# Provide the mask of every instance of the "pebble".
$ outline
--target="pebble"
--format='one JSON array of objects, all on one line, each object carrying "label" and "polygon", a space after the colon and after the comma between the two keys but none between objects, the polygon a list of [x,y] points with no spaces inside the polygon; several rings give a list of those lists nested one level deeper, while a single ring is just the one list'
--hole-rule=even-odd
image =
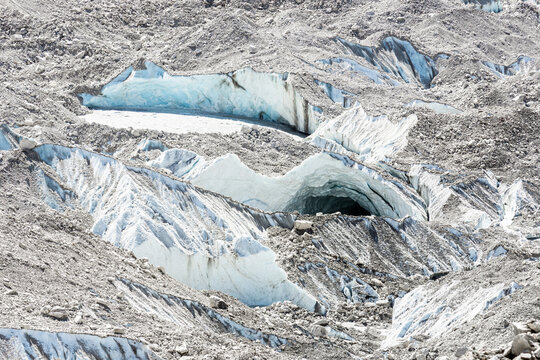
[{"label": "pebble", "polygon": [[7,291],[3,294],[11,296],[18,295],[18,292],[15,290],[9,290]]},{"label": "pebble", "polygon": [[126,333],[126,329],[122,327],[116,327],[115,328],[114,327],[112,331],[115,335],[116,334],[122,335]]}]

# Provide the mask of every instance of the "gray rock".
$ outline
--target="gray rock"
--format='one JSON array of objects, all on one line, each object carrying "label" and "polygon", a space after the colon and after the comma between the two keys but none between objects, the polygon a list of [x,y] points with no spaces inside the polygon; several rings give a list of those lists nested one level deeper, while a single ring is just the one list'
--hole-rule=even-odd
[{"label": "gray rock", "polygon": [[526,352],[531,352],[532,350],[531,342],[532,338],[530,335],[524,334],[519,334],[514,337],[514,338],[512,342],[511,351],[512,354],[516,356]]},{"label": "gray rock", "polygon": [[294,228],[297,230],[305,231],[313,228],[313,222],[305,220],[296,220],[294,223]]},{"label": "gray rock", "polygon": [[218,296],[212,295],[209,299],[210,306],[213,308],[220,309],[227,309],[228,307],[228,306],[223,299],[219,298]]},{"label": "gray rock", "polygon": [[540,333],[540,321],[536,320],[537,321],[531,321],[527,323],[528,328],[534,332],[535,333]]},{"label": "gray rock", "polygon": [[20,142],[19,143],[20,148],[25,151],[34,149],[38,144],[37,143],[37,142],[32,139],[28,138],[22,138]]},{"label": "gray rock", "polygon": [[310,333],[311,332],[313,336],[318,337],[327,337],[329,332],[329,331],[328,327],[323,326],[319,325],[312,325],[310,329]]},{"label": "gray rock", "polygon": [[180,355],[180,356],[184,356],[189,354],[189,349],[188,351],[187,347],[182,345],[183,346],[179,346],[175,347],[174,352]]},{"label": "gray rock", "polygon": [[18,292],[17,291],[12,289],[13,290],[9,290],[4,293],[6,295],[12,296],[17,295],[18,295]]},{"label": "gray rock", "polygon": [[513,322],[511,324],[514,335],[517,335],[522,333],[526,333],[530,331],[530,330],[527,324],[523,322]]},{"label": "gray rock", "polygon": [[115,334],[122,335],[126,333],[126,329],[122,327],[116,327],[112,329],[112,332]]},{"label": "gray rock", "polygon": [[459,358],[463,356],[467,353],[468,349],[469,348],[458,348],[455,353],[455,355],[458,359]]}]

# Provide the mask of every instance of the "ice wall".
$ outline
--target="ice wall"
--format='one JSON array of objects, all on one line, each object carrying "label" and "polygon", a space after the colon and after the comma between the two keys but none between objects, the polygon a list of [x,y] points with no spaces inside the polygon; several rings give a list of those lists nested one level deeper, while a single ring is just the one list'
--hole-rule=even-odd
[{"label": "ice wall", "polygon": [[321,309],[315,299],[287,279],[286,273],[277,266],[274,253],[259,242],[264,238],[265,229],[272,226],[292,227],[294,216],[281,213],[267,214],[246,207],[217,195],[144,168],[129,167],[114,159],[79,149],[52,145],[42,145],[35,150],[41,160],[56,172],[63,183],[77,196],[80,206],[91,214],[94,220],[92,231],[117,246],[131,250],[139,257],[146,257],[155,266],[163,266],[167,273],[179,281],[197,289],[209,289],[218,290],[236,297],[248,305],[267,305],[279,301],[289,300],[309,310]]},{"label": "ice wall", "polygon": [[361,65],[356,61],[346,58],[335,57],[337,58],[332,58],[319,60],[316,62],[324,66],[326,71],[332,73],[352,73],[353,76],[359,75],[367,77],[376,84],[385,84],[393,86],[398,86],[400,83],[384,73]]},{"label": "ice wall", "polygon": [[314,79],[314,81],[324,92],[332,101],[339,104],[345,108],[349,108],[351,105],[351,99],[355,97],[356,95],[350,92],[343,90],[339,89],[328,83],[324,82]]},{"label": "ice wall", "polygon": [[62,360],[85,359],[107,359],[128,360],[132,359],[155,360],[161,359],[145,345],[137,341],[120,337],[102,337],[84,334],[80,334],[19,329],[5,329],[0,329],[0,343],[1,355],[10,360],[53,359]]},{"label": "ice wall", "polygon": [[337,41],[341,43],[348,51],[357,56],[364,58],[366,61],[379,70],[390,74],[406,83],[417,83],[425,88],[431,87],[431,82],[438,73],[434,59],[417,51],[410,42],[393,37],[388,37],[382,40],[380,46],[376,47],[366,46],[349,42],[344,39],[338,37]]},{"label": "ice wall", "polygon": [[422,201],[401,184],[386,180],[376,171],[353,161],[344,156],[333,154],[321,153],[308,158],[300,165],[281,177],[268,177],[255,172],[242,163],[236,155],[227,155],[217,159],[191,179],[192,183],[224,195],[251,206],[267,211],[304,211],[307,199],[315,197],[330,196],[352,199],[372,214],[397,218],[408,216],[424,220],[426,216]]},{"label": "ice wall", "polygon": [[115,79],[103,87],[100,95],[80,94],[84,105],[96,109],[144,110],[151,111],[192,111],[210,114],[227,115],[275,122],[289,125],[300,132],[311,133],[316,129],[319,123],[319,110],[312,106],[294,89],[287,74],[267,73],[260,73],[247,68],[224,74],[178,76],[170,75],[152,62],[146,61],[144,70],[135,70],[131,67],[127,69]]},{"label": "ice wall", "polygon": [[529,71],[533,68],[534,63],[534,59],[526,56],[519,56],[517,61],[507,66],[493,63],[488,61],[484,61],[483,64],[487,67],[496,75],[501,78],[503,78],[506,76],[513,76],[521,73],[525,73]]},{"label": "ice wall", "polygon": [[375,117],[367,115],[360,104],[356,103],[352,108],[344,112],[336,118],[324,122],[311,136],[312,142],[316,145],[324,149],[331,150],[332,141],[342,146],[346,149],[359,155],[359,159],[365,162],[373,163],[384,160],[403,149],[407,144],[407,137],[409,130],[417,123],[417,118],[414,114],[395,123],[391,122],[386,116]]},{"label": "ice wall", "polygon": [[492,12],[497,13],[502,11],[503,9],[502,5],[501,0],[461,0],[466,4],[473,4],[478,8],[483,10],[487,12]]}]

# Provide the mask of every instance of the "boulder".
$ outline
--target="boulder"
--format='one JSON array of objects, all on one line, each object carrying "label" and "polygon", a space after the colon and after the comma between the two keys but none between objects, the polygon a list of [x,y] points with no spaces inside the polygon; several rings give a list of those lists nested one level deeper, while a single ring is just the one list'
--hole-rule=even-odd
[{"label": "boulder", "polygon": [[209,297],[209,301],[210,305],[212,308],[220,309],[224,309],[224,310],[228,308],[228,306],[225,301],[217,296],[213,295]]},{"label": "boulder", "polygon": [[511,352],[514,356],[517,356],[523,353],[530,353],[532,350],[531,342],[532,338],[530,335],[526,334],[517,334],[512,341]]}]

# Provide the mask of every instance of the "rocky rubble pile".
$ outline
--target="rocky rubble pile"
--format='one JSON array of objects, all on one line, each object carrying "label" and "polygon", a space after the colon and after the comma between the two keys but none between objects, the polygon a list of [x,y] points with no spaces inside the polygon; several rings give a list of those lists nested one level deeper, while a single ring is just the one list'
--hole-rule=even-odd
[{"label": "rocky rubble pile", "polygon": [[[511,327],[513,334],[513,340],[505,346],[494,350],[482,351],[468,351],[465,349],[458,349],[454,355],[461,360],[502,360],[506,359],[523,360],[535,360],[540,359],[540,320],[535,319],[525,322],[515,322],[511,323],[505,322],[505,327]],[[428,358],[416,355],[415,359],[426,359]],[[449,359],[446,357],[440,357],[436,359],[442,360]]]}]

